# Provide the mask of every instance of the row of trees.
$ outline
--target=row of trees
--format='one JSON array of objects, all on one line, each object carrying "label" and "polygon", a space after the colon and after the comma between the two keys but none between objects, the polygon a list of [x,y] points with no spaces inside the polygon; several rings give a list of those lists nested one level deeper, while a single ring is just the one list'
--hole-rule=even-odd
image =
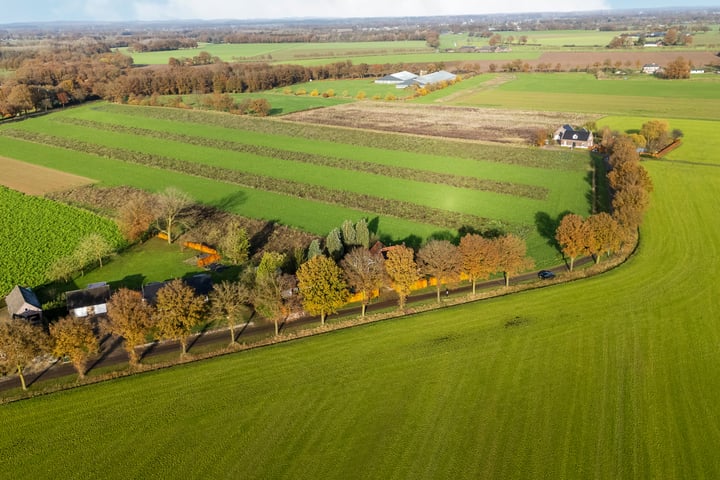
[{"label": "row of trees", "polygon": [[[204,321],[207,306],[204,298],[195,294],[194,290],[181,280],[177,279],[168,283],[157,292],[157,300],[155,306],[148,304],[139,292],[123,288],[115,292],[108,304],[107,321],[101,325],[95,325],[86,319],[67,316],[49,325],[49,335],[39,326],[32,325],[23,320],[0,321],[0,368],[4,373],[15,372],[19,375],[23,390],[27,388],[23,372],[26,367],[44,355],[50,355],[56,358],[67,358],[74,366],[81,380],[85,375],[88,361],[99,352],[100,344],[99,336],[105,333],[117,335],[124,339],[131,366],[135,367],[140,363],[135,346],[144,342],[149,335],[163,339],[172,339],[180,342],[183,356],[187,350],[188,341],[195,327]],[[222,300],[217,300],[213,303],[218,313],[233,314],[232,307],[225,306],[221,309]],[[222,299],[224,284],[216,289],[213,299]]]},{"label": "row of trees", "polygon": [[600,213],[592,215],[586,219],[576,214],[568,214],[563,217],[556,231],[556,239],[569,264],[569,270],[573,269],[574,261],[578,256],[588,254],[595,258],[595,262],[599,263],[603,254],[609,255],[621,248],[624,244],[630,244],[634,242],[637,232],[649,203],[649,195],[653,190],[653,184],[645,168],[641,165],[636,143],[631,137],[626,135],[615,137],[606,134],[602,139],[607,142],[610,153],[608,163],[611,169],[607,176],[609,185],[612,190],[612,214]]}]

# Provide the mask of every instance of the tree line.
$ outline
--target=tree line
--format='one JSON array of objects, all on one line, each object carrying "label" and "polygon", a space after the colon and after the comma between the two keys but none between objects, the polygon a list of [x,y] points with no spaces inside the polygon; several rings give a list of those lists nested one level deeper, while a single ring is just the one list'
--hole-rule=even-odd
[{"label": "tree line", "polygon": [[[612,197],[612,214],[603,212],[592,215],[585,219],[581,216],[573,213],[563,216],[557,228],[555,238],[563,254],[568,261],[568,267],[572,272],[575,259],[582,255],[591,255],[598,264],[604,254],[608,256],[620,249],[624,245],[634,245],[637,240],[637,233],[649,204],[649,195],[653,190],[653,183],[648,173],[641,164],[636,141],[630,135],[619,135],[606,131],[603,135],[603,143],[608,150],[607,165],[610,170],[607,175]],[[652,121],[643,126],[643,131],[651,138],[657,138],[649,133],[654,128],[657,135],[662,136],[663,128],[668,126],[662,122]]]}]

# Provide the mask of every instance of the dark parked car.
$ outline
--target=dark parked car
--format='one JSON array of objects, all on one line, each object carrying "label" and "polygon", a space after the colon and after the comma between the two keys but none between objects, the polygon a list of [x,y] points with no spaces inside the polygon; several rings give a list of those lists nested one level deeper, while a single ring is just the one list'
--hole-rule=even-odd
[{"label": "dark parked car", "polygon": [[538,277],[541,279],[551,279],[556,277],[555,273],[549,270],[542,270],[538,272]]}]

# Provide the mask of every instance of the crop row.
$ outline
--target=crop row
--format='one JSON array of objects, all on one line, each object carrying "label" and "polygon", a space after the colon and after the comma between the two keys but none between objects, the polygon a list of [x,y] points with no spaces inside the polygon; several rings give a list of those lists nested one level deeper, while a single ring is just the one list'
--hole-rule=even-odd
[{"label": "crop row", "polygon": [[0,224],[0,256],[2,263],[0,270],[0,295],[6,295],[14,285],[35,286],[44,283],[47,270],[56,259],[70,254],[76,247],[82,237],[90,233],[99,233],[109,241],[116,249],[124,243],[115,223],[90,212],[46,199],[27,195],[0,186],[0,216],[3,220]]},{"label": "crop row", "polygon": [[390,216],[452,229],[468,226],[478,229],[497,228],[498,222],[474,215],[434,208],[402,201],[393,200],[341,190],[337,190],[288,180],[247,173],[220,167],[200,164],[167,157],[118,148],[107,147],[96,144],[51,135],[12,129],[5,129],[2,135],[30,142],[86,153],[130,163],[147,166],[239,185],[260,190],[268,191],[324,203],[343,206],[377,214]]},{"label": "crop row", "polygon": [[474,177],[385,165],[375,163],[301,152],[290,151],[271,147],[183,134],[178,134],[148,129],[67,117],[59,117],[56,121],[93,129],[179,142],[204,147],[209,147],[289,161],[356,171],[388,177],[483,191],[541,200],[547,199],[548,189],[544,187],[507,182],[496,181]]},{"label": "crop row", "polygon": [[435,155],[461,158],[479,161],[500,163],[524,166],[528,167],[575,171],[584,169],[586,165],[581,162],[570,162],[553,152],[547,152],[542,150],[507,146],[494,146],[463,141],[390,133],[374,132],[317,125],[309,125],[273,119],[261,119],[244,116],[235,116],[195,110],[188,110],[157,107],[137,107],[108,104],[94,109],[104,111],[124,113],[155,119],[215,126],[223,128],[236,129],[272,135],[295,137],[374,148],[423,154],[431,152]]}]

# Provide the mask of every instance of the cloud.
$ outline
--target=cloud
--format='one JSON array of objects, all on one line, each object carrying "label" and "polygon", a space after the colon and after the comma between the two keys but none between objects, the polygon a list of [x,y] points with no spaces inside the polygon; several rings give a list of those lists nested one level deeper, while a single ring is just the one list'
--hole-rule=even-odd
[{"label": "cloud", "polygon": [[[281,0],[231,3],[226,0],[135,0],[130,2],[132,11],[130,15],[136,20],[193,19],[242,19],[308,17],[345,17],[418,16],[505,13],[605,10],[611,8],[606,0],[568,0],[561,2],[542,0],[516,0],[507,4],[500,2],[487,3],[453,2],[439,2],[435,0],[366,0],[362,2],[352,2],[333,0],[307,0],[301,3],[294,0]],[[106,7],[106,12],[112,9],[111,3],[118,4],[114,1],[95,0],[86,2]]]}]

